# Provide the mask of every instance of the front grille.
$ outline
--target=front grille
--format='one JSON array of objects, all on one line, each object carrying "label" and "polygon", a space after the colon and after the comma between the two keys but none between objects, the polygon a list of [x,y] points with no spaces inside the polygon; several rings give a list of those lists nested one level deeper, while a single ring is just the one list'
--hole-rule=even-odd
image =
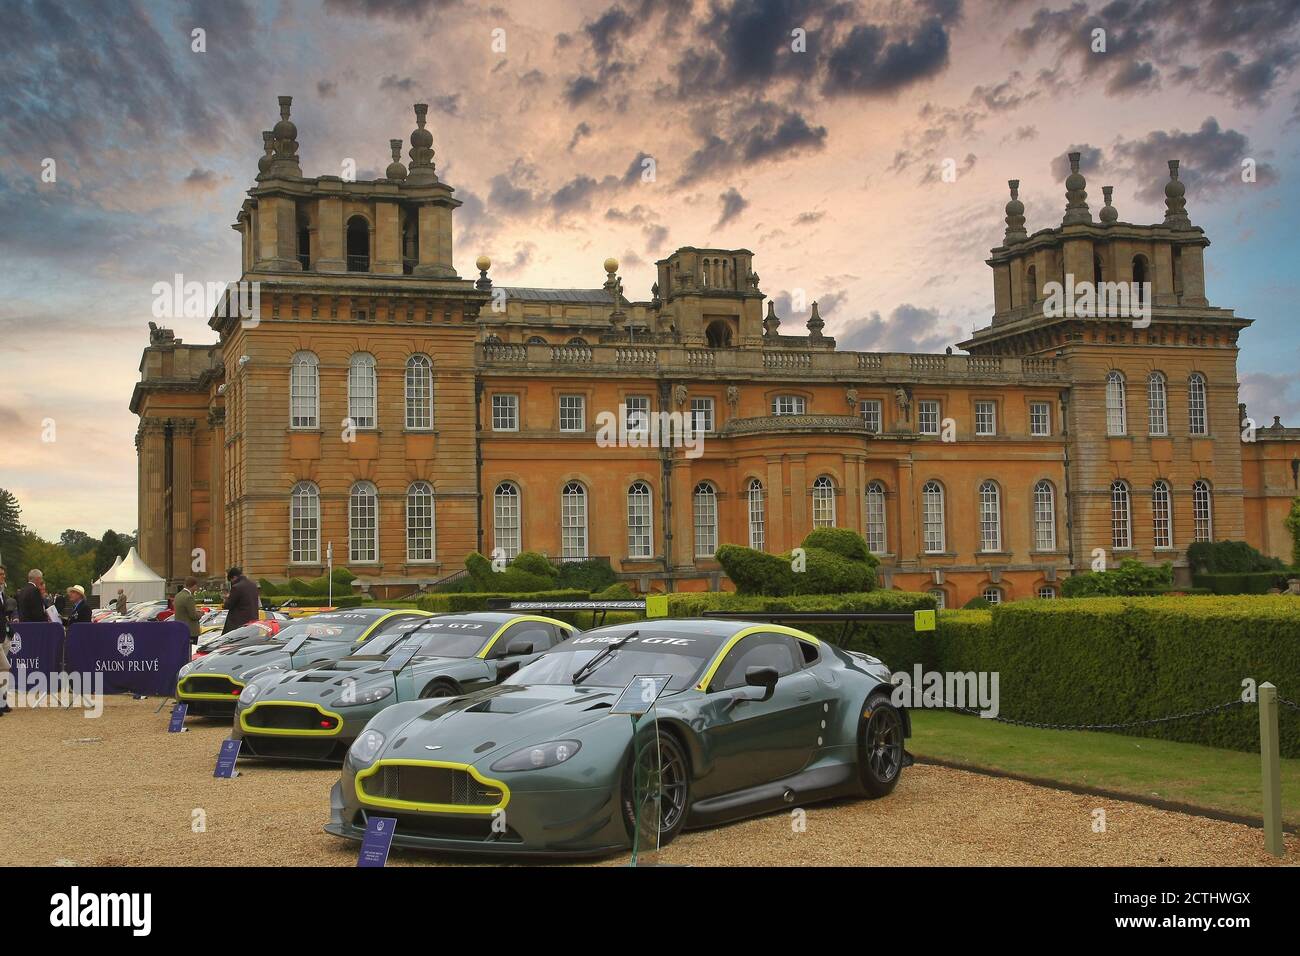
[{"label": "front grille", "polygon": [[182,679],[180,688],[181,692],[187,694],[220,694],[235,697],[240,693],[242,687],[226,675],[191,675]]},{"label": "front grille", "polygon": [[[317,707],[308,707],[270,703],[257,706],[244,713],[243,722],[247,727],[257,729],[295,730],[300,731],[330,731],[338,726],[337,718],[326,714]],[[329,722],[331,727],[322,727],[322,722]]]},{"label": "front grille", "polygon": [[341,757],[340,745],[333,739],[278,737],[244,736],[242,750],[254,756],[273,759],[277,758],[326,761]]},{"label": "front grille", "polygon": [[[486,843],[516,844],[524,842],[519,833],[509,826],[502,832],[497,822],[491,817],[465,817],[431,816],[415,813],[376,811],[377,815],[396,817],[396,832],[400,834],[450,840],[479,841]],[[366,828],[369,816],[365,810],[359,810],[353,817],[353,826],[362,831]]]},{"label": "front grille", "polygon": [[360,789],[371,798],[393,799],[416,803],[474,807],[496,807],[503,801],[504,793],[500,787],[481,783],[466,770],[433,766],[382,764],[375,773],[358,781]]}]

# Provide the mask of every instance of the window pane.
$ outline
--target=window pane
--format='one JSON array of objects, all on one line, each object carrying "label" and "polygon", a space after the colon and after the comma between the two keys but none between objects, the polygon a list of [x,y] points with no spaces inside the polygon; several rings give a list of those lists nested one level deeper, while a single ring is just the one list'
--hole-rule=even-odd
[{"label": "window pane", "polygon": [[511,394],[497,394],[492,396],[492,425],[494,431],[514,431],[518,429],[518,396]]},{"label": "window pane", "polygon": [[1212,499],[1210,485],[1201,479],[1194,483],[1193,489],[1194,532],[1196,541],[1213,541],[1212,514]]},{"label": "window pane", "polygon": [[975,405],[975,431],[978,436],[990,436],[996,434],[996,407],[993,401],[977,401]]},{"label": "window pane", "polygon": [[315,485],[309,482],[302,482],[294,486],[291,496],[291,561],[295,563],[317,563],[319,559],[319,493]]},{"label": "window pane", "polygon": [[1117,481],[1112,484],[1112,546],[1116,549],[1127,549],[1131,547],[1131,517],[1129,492],[1127,484],[1122,481]]},{"label": "window pane", "polygon": [[993,481],[984,481],[979,488],[981,551],[997,552],[1001,550],[999,489]]},{"label": "window pane", "polygon": [[359,483],[353,487],[350,496],[349,521],[350,535],[349,557],[351,561],[365,563],[376,563],[378,559],[377,496],[373,485],[366,483]]},{"label": "window pane", "polygon": [[1194,373],[1189,380],[1189,432],[1194,435],[1203,435],[1208,434],[1207,402],[1205,378],[1198,373]]},{"label": "window pane", "polygon": [[765,550],[765,506],[763,485],[756,478],[750,481],[748,494],[749,534],[749,548],[757,550]]},{"label": "window pane", "polygon": [[879,434],[882,430],[882,404],[880,400],[873,399],[859,401],[859,411],[866,424],[867,431],[872,434]]},{"label": "window pane", "polygon": [[408,488],[406,513],[407,533],[407,561],[432,561],[434,557],[434,500],[431,486],[425,482],[416,482]]},{"label": "window pane", "polygon": [[882,483],[873,481],[868,484],[866,491],[866,539],[869,550],[878,554],[887,552],[887,535],[885,505],[885,491]]},{"label": "window pane", "polygon": [[432,373],[430,360],[421,354],[408,359],[406,374],[406,429],[428,429],[432,427]]},{"label": "window pane", "polygon": [[1153,485],[1152,500],[1153,540],[1154,547],[1158,549],[1167,549],[1173,547],[1172,536],[1171,496],[1169,486],[1165,481],[1158,481]]},{"label": "window pane", "polygon": [[1034,509],[1035,551],[1052,551],[1056,550],[1054,490],[1048,481],[1040,481],[1034,487]]},{"label": "window pane", "polygon": [[362,353],[352,357],[349,370],[349,417],[356,428],[374,428],[376,423],[376,407],[377,393],[375,365],[372,356]]},{"label": "window pane", "polygon": [[628,556],[635,558],[652,558],[652,500],[649,486],[642,482],[635,482],[628,491]]},{"label": "window pane", "polygon": [[513,560],[521,550],[520,497],[518,489],[514,484],[506,482],[498,486],[494,494],[494,548],[499,549],[506,560]]},{"label": "window pane", "polygon": [[832,480],[826,476],[820,476],[815,481],[813,487],[813,528],[834,527],[836,518],[835,507],[834,485]]},{"label": "window pane", "polygon": [[1127,434],[1125,385],[1123,376],[1118,372],[1110,372],[1107,378],[1106,389],[1107,417],[1107,435],[1120,436]]},{"label": "window pane", "polygon": [[936,481],[929,481],[922,488],[922,507],[924,548],[927,553],[941,553],[945,551],[944,495],[941,486]]},{"label": "window pane", "polygon": [[579,395],[561,395],[559,399],[560,425],[560,431],[573,431],[580,432],[585,430],[585,396]]},{"label": "window pane", "polygon": [[712,398],[691,398],[691,410],[692,430],[697,433],[710,433],[714,431],[714,402]]},{"label": "window pane", "polygon": [[697,485],[694,492],[694,553],[696,558],[712,558],[717,549],[717,510],[716,493],[711,484],[704,482]]},{"label": "window pane", "polygon": [[1161,373],[1153,373],[1148,381],[1149,417],[1149,431],[1151,435],[1162,436],[1167,434],[1167,394],[1165,378]]},{"label": "window pane", "polygon": [[940,405],[938,401],[930,400],[923,400],[918,402],[918,430],[921,435],[939,435]]},{"label": "window pane", "polygon": [[291,362],[291,428],[317,428],[318,424],[319,373],[317,358],[310,353],[297,353]]},{"label": "window pane", "polygon": [[566,559],[578,559],[587,557],[587,497],[585,488],[576,482],[569,482],[562,491],[562,557]]},{"label": "window pane", "polygon": [[1050,404],[1045,402],[1034,402],[1030,404],[1031,432],[1032,436],[1047,436],[1051,435],[1050,412]]}]

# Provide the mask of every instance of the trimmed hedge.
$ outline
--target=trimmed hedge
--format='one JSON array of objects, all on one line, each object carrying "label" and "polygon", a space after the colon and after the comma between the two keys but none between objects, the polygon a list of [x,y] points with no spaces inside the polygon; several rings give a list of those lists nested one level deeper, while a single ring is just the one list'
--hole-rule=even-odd
[{"label": "trimmed hedge", "polygon": [[[324,597],[329,595],[329,574],[309,580],[294,578],[282,584],[277,584],[265,578],[258,580],[259,591],[262,597],[273,597],[286,598],[296,596],[307,596]],[[334,568],[333,573],[334,584],[333,591],[336,596],[352,594],[352,582],[356,576],[346,568]]]},{"label": "trimmed hedge", "polygon": [[1285,592],[1288,586],[1288,578],[1295,577],[1295,573],[1284,571],[1257,571],[1255,572],[1230,572],[1194,574],[1192,579],[1195,586],[1217,595],[1256,595],[1267,594],[1273,587]]},{"label": "trimmed hedge", "polygon": [[547,590],[528,593],[496,592],[439,593],[422,595],[417,602],[418,608],[436,613],[466,613],[488,610],[487,603],[489,599],[507,598],[516,601],[579,601],[588,599],[588,592],[579,590]]},{"label": "trimmed hedge", "polygon": [[1153,568],[1133,559],[1124,559],[1118,569],[1099,572],[1091,572],[1066,578],[1062,583],[1062,595],[1067,598],[1130,595],[1164,591],[1173,587],[1172,565],[1169,561]]},{"label": "trimmed hedge", "polygon": [[367,594],[354,594],[350,590],[341,594],[336,594],[332,605],[328,598],[314,595],[263,595],[277,608],[290,601],[296,601],[299,608],[321,608],[329,606],[341,608],[355,607],[365,603],[369,603],[374,600]]},{"label": "trimmed hedge", "polygon": [[557,587],[563,589],[579,589],[591,592],[598,592],[613,586],[617,580],[617,576],[607,559],[590,559],[579,561],[563,561],[558,569]]},{"label": "trimmed hedge", "polygon": [[512,594],[544,592],[557,589],[558,571],[545,557],[535,552],[524,551],[519,553],[502,571],[494,571],[491,560],[476,552],[467,555],[465,565],[477,593]]},{"label": "trimmed hedge", "polygon": [[1219,574],[1224,573],[1247,573],[1265,571],[1282,571],[1286,568],[1281,560],[1263,554],[1247,542],[1225,540],[1221,541],[1198,541],[1188,546],[1187,553],[1188,564],[1193,573]]},{"label": "trimmed hedge", "polygon": [[[1192,712],[1240,698],[1244,678],[1275,683],[1282,698],[1300,698],[1300,599],[1284,596],[1250,597],[1104,598],[1009,603],[985,612],[943,612],[934,641],[936,670],[947,672],[982,671],[999,673],[1000,716],[1061,725],[1123,723]],[[1258,749],[1258,711],[1251,705],[1204,716],[1123,731],[1128,735],[1161,737],[1247,751]],[[1300,757],[1300,714],[1284,706],[1280,711],[1281,751],[1285,757]]]},{"label": "trimmed hedge", "polygon": [[792,553],[777,555],[737,545],[721,545],[714,555],[741,595],[832,595],[867,592],[876,586],[875,568],[879,562],[869,551],[861,535],[847,529],[825,528],[811,531],[802,542],[805,562],[803,571],[794,571]]}]

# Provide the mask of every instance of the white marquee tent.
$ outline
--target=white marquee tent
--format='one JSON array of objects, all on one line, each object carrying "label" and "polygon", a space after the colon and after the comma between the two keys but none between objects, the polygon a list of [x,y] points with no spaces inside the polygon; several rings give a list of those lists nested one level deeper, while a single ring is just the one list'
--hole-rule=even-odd
[{"label": "white marquee tent", "polygon": [[125,558],[120,558],[92,587],[92,592],[101,598],[99,606],[104,607],[115,598],[119,589],[124,590],[129,603],[166,599],[166,582],[143,562],[134,546]]}]

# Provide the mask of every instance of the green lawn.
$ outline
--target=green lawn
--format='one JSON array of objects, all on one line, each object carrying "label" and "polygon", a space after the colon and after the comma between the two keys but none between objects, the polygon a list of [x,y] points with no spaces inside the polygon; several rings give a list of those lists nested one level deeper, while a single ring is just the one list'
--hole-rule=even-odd
[{"label": "green lawn", "polygon": [[[943,711],[913,710],[913,734],[907,748],[917,756],[945,760],[1011,773],[1189,804],[1254,817],[1262,816],[1260,755],[1186,743],[1093,732],[1055,731],[1021,727]],[[1289,825],[1300,825],[1300,759],[1281,760],[1283,820]]]}]

